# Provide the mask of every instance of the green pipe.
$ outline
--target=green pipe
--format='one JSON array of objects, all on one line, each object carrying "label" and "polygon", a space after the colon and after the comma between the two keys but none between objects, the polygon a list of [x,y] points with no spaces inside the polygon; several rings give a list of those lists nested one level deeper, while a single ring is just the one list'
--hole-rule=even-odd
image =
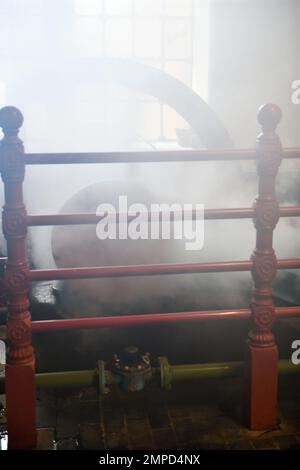
[{"label": "green pipe", "polygon": [[58,389],[67,388],[72,388],[91,387],[97,385],[97,370],[84,370],[82,371],[72,371],[64,372],[46,373],[42,373],[36,374],[36,384],[37,388],[54,388]]},{"label": "green pipe", "polygon": [[[242,375],[244,364],[243,362],[231,362],[227,363],[219,363],[197,364],[178,365],[172,366],[168,364],[169,372],[171,375],[171,383],[188,380],[197,379],[213,378],[232,377]],[[98,369],[90,370],[65,372],[43,373],[36,375],[36,386],[39,388],[67,388],[88,387],[97,386],[98,382]],[[300,368],[292,364],[290,360],[280,360],[278,364],[278,374],[284,375],[300,373]],[[111,385],[119,382],[111,371],[106,371],[106,384]],[[160,374],[161,368],[156,368],[153,373]]]},{"label": "green pipe", "polygon": [[[153,370],[153,376],[161,375],[161,384],[163,388],[171,388],[172,383],[186,380],[212,378],[230,377],[242,375],[243,371],[244,363],[242,362],[216,363],[204,364],[170,365],[167,358],[159,358],[160,367]],[[36,384],[37,388],[56,389],[91,387],[99,385],[99,368],[93,370],[73,371],[36,374]],[[300,373],[300,366],[295,365],[289,360],[280,360],[278,364],[278,372],[283,375]],[[115,374],[110,371],[105,371],[106,385],[116,384],[118,381]],[[0,391],[4,390],[5,380],[4,374],[0,378]]]},{"label": "green pipe", "polygon": [[[172,382],[184,380],[206,378],[230,377],[242,375],[244,367],[244,362],[231,362],[229,363],[213,363],[203,364],[181,365],[170,366],[172,377]],[[278,363],[278,373],[281,375],[287,375],[300,373],[300,366],[295,365],[289,360],[280,360]]]},{"label": "green pipe", "polygon": [[280,360],[278,363],[278,373],[281,375],[293,375],[299,373],[300,373],[300,363],[299,365],[295,365],[290,361],[292,360]]},{"label": "green pipe", "polygon": [[[40,373],[36,374],[35,379],[37,388],[50,389],[61,389],[76,388],[97,386],[96,376],[97,372],[96,370],[86,370],[82,371],[74,371],[47,373]],[[0,393],[3,393],[5,389],[5,377],[3,374],[0,378]]]},{"label": "green pipe", "polygon": [[202,364],[184,365],[170,366],[171,368],[172,382],[184,380],[194,379],[201,378],[212,378],[232,376],[242,374],[244,362],[234,362],[232,363],[220,363]]},{"label": "green pipe", "polygon": [[222,377],[230,377],[240,375],[243,373],[244,362],[218,363],[198,364],[176,365],[174,366],[170,365],[166,357],[159,357],[160,371],[161,387],[165,389],[171,389],[173,383],[180,381],[195,379],[215,378]]}]

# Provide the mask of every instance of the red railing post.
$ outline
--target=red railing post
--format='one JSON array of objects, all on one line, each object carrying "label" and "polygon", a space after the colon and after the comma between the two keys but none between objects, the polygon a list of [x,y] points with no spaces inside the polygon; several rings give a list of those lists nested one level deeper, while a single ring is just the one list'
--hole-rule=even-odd
[{"label": "red railing post", "polygon": [[8,346],[5,387],[6,391],[6,406],[8,429],[8,445],[10,449],[23,449],[34,448],[36,444],[35,415],[35,364],[34,353],[31,341],[31,321],[28,292],[29,282],[29,268],[27,263],[26,250],[27,215],[23,200],[23,183],[25,171],[23,143],[18,136],[19,129],[23,122],[23,116],[17,108],[11,107],[5,107],[0,110],[0,125],[5,133],[0,146],[0,155],[1,175],[4,183],[5,195],[5,203],[3,211],[3,230],[7,243],[7,264],[4,277],[5,286],[8,296],[7,338]]},{"label": "red railing post", "polygon": [[258,196],[255,202],[256,247],[252,256],[253,264],[252,274],[255,286],[251,305],[252,317],[252,329],[249,334],[246,350],[246,409],[248,426],[253,430],[260,430],[275,427],[277,419],[277,372],[278,352],[272,329],[275,316],[272,294],[272,282],[277,272],[277,260],[273,248],[273,231],[278,221],[280,212],[275,192],[275,182],[277,173],[282,157],[282,150],[280,141],[275,131],[281,117],[281,109],[274,105],[268,104],[261,107],[258,112],[258,120],[262,127],[262,133],[258,136],[257,145]]}]

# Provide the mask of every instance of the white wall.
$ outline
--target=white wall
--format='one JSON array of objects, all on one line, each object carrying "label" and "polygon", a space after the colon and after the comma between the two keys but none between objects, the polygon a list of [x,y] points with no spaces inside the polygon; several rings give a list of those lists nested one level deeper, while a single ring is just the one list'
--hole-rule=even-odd
[{"label": "white wall", "polygon": [[296,79],[300,79],[300,32],[299,28],[300,8],[300,0],[211,0],[210,35],[210,104],[219,115],[230,132],[237,147],[252,146],[258,131],[256,116],[257,109],[262,103],[273,102],[279,105],[282,109],[284,116],[279,130],[284,146],[300,146],[300,105],[291,104],[291,84]]}]

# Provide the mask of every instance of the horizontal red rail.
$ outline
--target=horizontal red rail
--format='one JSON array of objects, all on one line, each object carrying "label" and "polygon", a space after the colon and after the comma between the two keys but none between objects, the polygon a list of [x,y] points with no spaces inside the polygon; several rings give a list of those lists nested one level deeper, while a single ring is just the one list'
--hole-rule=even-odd
[{"label": "horizontal red rail", "polygon": [[[77,279],[100,278],[138,276],[154,275],[177,274],[208,273],[217,272],[229,272],[248,271],[252,269],[253,264],[251,260],[249,261],[230,261],[218,262],[182,264],[167,264],[112,266],[69,268],[30,271],[30,281],[37,281],[69,279]],[[278,260],[278,269],[295,269],[300,268],[300,258],[288,259]]]},{"label": "horizontal red rail", "polygon": [[49,331],[69,329],[107,328],[108,327],[120,327],[136,325],[171,323],[179,323],[195,321],[200,321],[225,318],[228,319],[248,318],[252,315],[249,309],[242,309],[240,310],[214,311],[202,311],[156,314],[131,315],[110,317],[94,318],[83,318],[60,320],[48,320],[32,322],[32,329],[34,332],[45,331]]},{"label": "horizontal red rail", "polygon": [[293,307],[279,307],[275,308],[276,317],[281,319],[299,316],[300,314],[300,306],[297,306]]},{"label": "horizontal red rail", "polygon": [[[246,150],[235,149],[223,150],[216,149],[214,150],[192,150],[158,151],[121,152],[84,153],[28,153],[24,155],[25,163],[29,165],[44,164],[71,164],[86,163],[90,164],[97,163],[124,163],[147,162],[163,162],[186,161],[213,161],[236,160],[256,160],[256,151],[252,149]],[[283,158],[300,158],[300,148],[283,149]]]},{"label": "horizontal red rail", "polygon": [[299,159],[300,157],[300,148],[289,148],[287,149],[283,149],[283,158],[292,159]]},{"label": "horizontal red rail", "polygon": [[[59,320],[48,320],[32,322],[32,328],[33,332],[53,331],[79,329],[104,328],[133,326],[134,325],[184,323],[199,321],[230,319],[234,320],[239,319],[249,319],[251,316],[251,309],[239,309],[237,310],[198,311],[173,313],[155,314],[132,315],[111,317],[93,318],[83,318]],[[282,307],[274,309],[278,318],[293,317],[300,315],[300,307]]]},{"label": "horizontal red rail", "polygon": [[[76,214],[65,214],[43,215],[31,215],[27,216],[27,222],[28,226],[64,225],[91,224],[97,223],[102,217],[92,213],[78,213]],[[252,208],[227,208],[223,209],[204,209],[204,217],[206,220],[227,219],[232,219],[249,218],[254,217],[256,211]],[[300,206],[280,207],[280,217],[289,217],[300,216]],[[183,214],[173,210],[170,214],[170,220],[177,220],[177,216]],[[120,217],[121,217],[123,221],[127,214],[116,213],[116,220],[118,224]],[[151,221],[151,213],[145,213],[145,220]],[[195,209],[191,211],[191,218],[195,219],[197,214]],[[134,220],[136,216],[127,215],[127,221]],[[161,216],[165,212],[160,212],[155,214]]]},{"label": "horizontal red rail", "polygon": [[97,163],[126,163],[149,162],[165,162],[188,161],[238,160],[253,160],[257,157],[254,149],[246,150],[217,150],[175,150],[127,152],[112,152],[90,153],[43,153],[25,154],[25,163],[30,165],[41,164],[73,164],[86,163],[90,164]]},{"label": "horizontal red rail", "polygon": [[90,267],[74,268],[67,268],[44,270],[38,270],[30,271],[30,277],[31,281],[46,280],[98,278],[107,277],[137,276],[148,275],[154,275],[177,274],[218,272],[239,271],[246,271],[252,268],[252,261],[239,261],[237,262],[198,263],[186,264],[168,264],[113,266]]}]

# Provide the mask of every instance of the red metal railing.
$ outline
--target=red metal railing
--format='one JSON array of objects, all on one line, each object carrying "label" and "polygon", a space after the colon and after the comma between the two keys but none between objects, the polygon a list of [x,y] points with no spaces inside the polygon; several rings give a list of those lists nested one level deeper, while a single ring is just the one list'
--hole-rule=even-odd
[{"label": "red metal railing", "polygon": [[[171,313],[133,315],[96,318],[83,318],[60,320],[61,321],[52,320],[36,321],[32,323],[32,332],[55,331],[73,329],[108,328],[115,327],[124,327],[144,324],[182,323],[212,320],[247,319],[251,318],[251,309],[238,309],[236,310],[198,311]],[[280,307],[275,309],[275,314],[276,318],[288,318],[300,315],[300,307]]]},{"label": "red metal railing", "polygon": [[[282,149],[275,129],[281,117],[281,110],[276,105],[266,105],[260,108],[258,118],[263,130],[259,137],[256,150],[219,150],[146,152],[130,153],[25,154],[18,133],[23,121],[20,111],[12,107],[3,108],[0,112],[0,124],[5,134],[0,147],[1,173],[5,190],[5,203],[3,213],[3,230],[7,243],[7,260],[1,260],[1,264],[6,263],[4,287],[8,300],[7,338],[8,344],[6,375],[7,415],[10,448],[33,448],[36,442],[35,419],[35,362],[31,339],[32,332],[69,329],[115,327],[157,323],[167,323],[229,319],[251,319],[252,327],[246,345],[246,372],[245,381],[247,393],[246,404],[248,423],[251,429],[265,429],[276,424],[277,388],[277,349],[272,331],[273,319],[300,315],[300,307],[275,308],[272,299],[272,282],[278,269],[300,268],[300,259],[277,260],[272,245],[272,234],[279,217],[300,216],[300,206],[279,208],[275,193],[275,178],[282,158],[300,158],[300,149]],[[208,263],[145,265],[133,266],[109,266],[40,270],[30,270],[26,256],[25,247],[27,227],[45,225],[94,224],[100,219],[94,214],[27,215],[23,200],[22,189],[26,165],[58,164],[191,161],[254,160],[258,161],[258,195],[254,208],[205,209],[205,219],[221,219],[254,218],[257,234],[255,251],[250,261],[232,261]],[[40,280],[159,275],[244,271],[252,271],[255,287],[251,305],[249,309],[188,312],[44,321],[31,322],[28,293],[30,282]],[[195,210],[190,217],[196,218]]]},{"label": "red metal railing", "polygon": [[[256,160],[256,151],[252,149],[247,149],[243,150],[201,150],[159,151],[119,152],[93,153],[71,153],[55,154],[49,153],[37,154],[26,154],[24,157],[24,162],[26,165],[57,164],[70,164],[121,163],[130,163],[161,162],[190,161],[227,161],[252,160]],[[300,158],[300,148],[283,149],[282,157],[290,159]]]},{"label": "red metal railing", "polygon": [[[141,276],[172,274],[212,273],[219,272],[231,272],[248,271],[253,269],[254,265],[253,261],[226,261],[222,262],[199,263],[181,264],[169,264],[113,266],[72,268],[61,269],[39,270],[29,271],[29,277],[31,281],[59,280],[64,279],[78,279],[118,277]],[[300,259],[285,259],[283,260],[278,260],[277,265],[278,269],[295,269],[300,268]]]},{"label": "red metal railing", "polygon": [[[92,213],[77,213],[75,214],[36,215],[27,215],[27,225],[29,226],[66,225],[89,224],[99,223],[100,217]],[[255,215],[255,208],[227,208],[223,209],[204,209],[204,216],[206,220],[236,219],[253,218]],[[287,207],[280,207],[280,217],[287,217],[300,216],[300,207],[295,206]],[[179,213],[175,211],[170,211],[170,221],[176,220],[176,215]],[[120,216],[124,221],[124,214],[116,213],[116,222],[119,222]],[[148,213],[144,216],[145,220],[151,221],[151,213]],[[191,218],[196,219],[196,210],[191,210]],[[133,220],[136,216],[128,215],[127,217],[127,221]],[[141,213],[139,218],[143,218],[143,214]]]}]

